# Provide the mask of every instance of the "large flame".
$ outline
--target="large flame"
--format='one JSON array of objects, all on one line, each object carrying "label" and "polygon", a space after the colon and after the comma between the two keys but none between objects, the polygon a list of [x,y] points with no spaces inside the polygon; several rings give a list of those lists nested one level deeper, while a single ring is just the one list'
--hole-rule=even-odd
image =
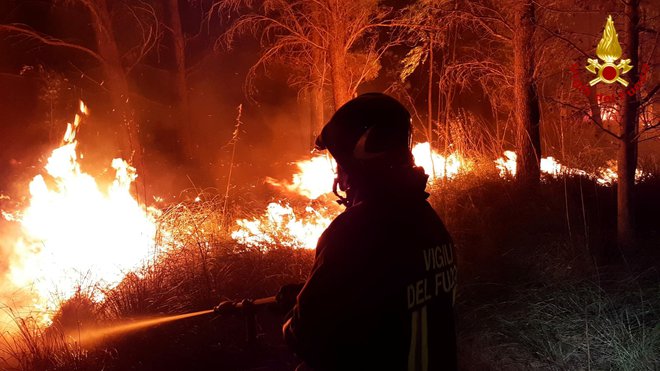
[{"label": "large flame", "polygon": [[[5,279],[18,289],[26,290],[32,301],[26,310],[38,310],[44,323],[48,323],[52,312],[64,301],[73,296],[80,290],[90,292],[93,287],[108,289],[119,283],[127,272],[136,269],[154,254],[155,219],[158,213],[156,209],[145,209],[131,196],[129,188],[137,176],[136,171],[122,159],[113,159],[112,166],[116,173],[115,180],[107,187],[100,186],[94,178],[81,170],[77,152],[76,130],[86,109],[83,104],[73,124],[68,125],[62,146],[53,151],[45,167],[46,174],[35,176],[29,185],[30,199],[26,209],[13,215],[20,224],[22,235],[16,242]],[[94,291],[94,299],[102,300],[101,291]],[[8,301],[6,297],[0,297],[1,301]]]},{"label": "large flame", "polygon": [[597,54],[600,59],[608,63],[612,63],[621,57],[622,53],[621,45],[619,43],[618,38],[611,15],[609,15],[603,32],[603,36],[599,43],[597,47]]}]

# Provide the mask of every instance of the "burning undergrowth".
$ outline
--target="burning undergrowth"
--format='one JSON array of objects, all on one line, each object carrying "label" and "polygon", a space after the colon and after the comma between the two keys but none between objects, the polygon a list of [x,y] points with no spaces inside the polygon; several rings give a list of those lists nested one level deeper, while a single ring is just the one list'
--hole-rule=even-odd
[{"label": "burning undergrowth", "polygon": [[[88,356],[80,344],[80,330],[86,326],[96,327],[139,317],[200,311],[215,305],[221,298],[260,297],[272,295],[282,284],[303,281],[310,270],[317,238],[342,209],[337,205],[331,192],[335,166],[326,155],[317,155],[294,163],[296,169],[291,179],[279,180],[268,178],[274,196],[257,204],[242,202],[240,189],[225,195],[193,189],[182,195],[183,202],[156,207],[144,207],[132,196],[131,187],[138,173],[123,160],[115,159],[111,164],[116,173],[114,181],[105,186],[81,169],[74,135],[87,109],[83,106],[68,130],[61,146],[53,151],[43,172],[31,181],[29,202],[17,211],[3,212],[4,219],[18,228],[19,234],[10,247],[11,257],[5,273],[9,283],[2,287],[2,302],[13,299],[7,319],[14,321],[14,335],[4,338],[6,346],[0,346],[2,359],[16,369],[65,369]],[[429,174],[431,199],[459,243],[470,246],[461,253],[466,273],[499,257],[503,246],[523,246],[525,237],[538,241],[540,237],[588,245],[601,235],[608,239],[609,219],[601,225],[599,213],[613,215],[612,170],[592,173],[564,166],[552,157],[542,159],[543,184],[537,197],[521,204],[516,184],[508,181],[515,172],[515,153],[507,152],[500,159],[470,158],[455,151],[444,156],[434,151],[428,143],[417,143],[413,150],[417,164]],[[63,356],[52,357],[62,350]],[[583,260],[588,262],[592,251]]]}]

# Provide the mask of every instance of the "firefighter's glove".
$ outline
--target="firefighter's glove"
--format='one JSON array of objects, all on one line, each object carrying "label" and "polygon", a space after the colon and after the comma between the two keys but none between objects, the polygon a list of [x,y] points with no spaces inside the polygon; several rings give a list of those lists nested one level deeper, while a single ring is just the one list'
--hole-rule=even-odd
[{"label": "firefighter's glove", "polygon": [[305,283],[299,283],[297,284],[291,284],[283,285],[280,289],[276,296],[276,302],[278,309],[281,313],[288,313],[292,309],[296,302],[297,296],[301,290]]},{"label": "firefighter's glove", "polygon": [[235,314],[236,314],[238,310],[237,305],[235,302],[231,301],[224,301],[219,304],[213,308],[214,312],[214,313],[222,315]]}]

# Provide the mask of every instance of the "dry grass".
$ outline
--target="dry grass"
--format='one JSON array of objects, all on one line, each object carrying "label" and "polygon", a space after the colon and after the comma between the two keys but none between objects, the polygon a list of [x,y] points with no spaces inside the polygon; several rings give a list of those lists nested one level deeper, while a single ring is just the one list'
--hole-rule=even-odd
[{"label": "dry grass", "polygon": [[[471,353],[468,363],[488,365],[487,369],[519,369],[538,368],[554,370],[578,369],[589,370],[656,370],[660,365],[660,286],[631,279],[623,282],[597,283],[587,280],[564,282],[537,282],[516,287],[516,294],[508,300],[497,302],[478,308],[470,316],[482,316],[481,323],[488,323],[488,328],[465,336],[464,342],[472,342],[472,347],[479,347],[482,351]],[[475,334],[479,334],[479,340],[474,339]],[[657,280],[657,272],[653,272]]]},{"label": "dry grass", "polygon": [[103,368],[103,361],[89,358],[89,350],[82,347],[78,344],[69,340],[63,331],[56,327],[45,328],[33,317],[26,317],[20,318],[14,315],[17,331],[11,334],[7,333],[0,335],[0,369],[9,371],[16,370],[89,370]]}]

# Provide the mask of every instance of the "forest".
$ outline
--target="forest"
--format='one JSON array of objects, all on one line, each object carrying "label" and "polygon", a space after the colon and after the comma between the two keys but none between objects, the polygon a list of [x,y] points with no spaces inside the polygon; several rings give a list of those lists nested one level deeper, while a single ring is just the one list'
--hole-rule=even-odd
[{"label": "forest", "polygon": [[[294,370],[299,361],[281,339],[282,313],[269,301],[284,284],[304,282],[311,270],[318,236],[343,209],[332,192],[336,169],[329,154],[313,149],[321,129],[339,107],[363,92],[383,92],[401,101],[412,114],[414,160],[428,175],[429,200],[456,242],[458,285],[455,309],[459,367],[464,370],[575,369],[651,370],[660,368],[660,95],[658,91],[660,4],[651,0],[585,2],[561,0],[1,0],[0,11],[0,370]],[[246,299],[265,304],[226,315],[210,311],[221,301],[239,303]]]}]

